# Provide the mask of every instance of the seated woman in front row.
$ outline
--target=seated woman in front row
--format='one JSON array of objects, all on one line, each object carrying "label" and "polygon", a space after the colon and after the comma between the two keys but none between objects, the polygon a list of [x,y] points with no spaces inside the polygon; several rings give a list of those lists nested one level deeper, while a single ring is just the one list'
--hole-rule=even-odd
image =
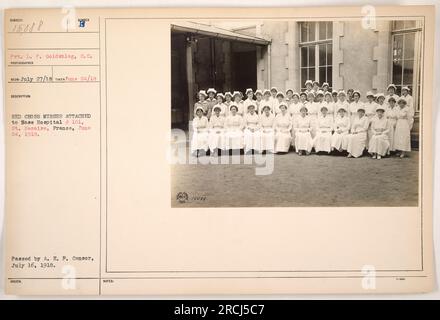
[{"label": "seated woman in front row", "polygon": [[300,155],[306,154],[309,155],[312,149],[313,145],[313,140],[311,134],[313,123],[312,119],[307,115],[308,109],[304,106],[300,108],[301,115],[295,119],[294,129],[295,131],[295,144],[296,152]]},{"label": "seated woman in front row", "polygon": [[362,107],[357,110],[358,115],[354,117],[353,123],[351,129],[351,133],[347,137],[348,141],[347,146],[348,158],[352,158],[352,157],[356,158],[361,156],[366,146],[367,138],[367,131],[369,127],[369,120],[367,116],[365,116],[365,109],[366,108]]},{"label": "seated woman in front row", "polygon": [[316,133],[314,140],[314,144],[315,152],[324,152],[331,153],[331,144],[333,125],[333,117],[328,114],[328,106],[322,106],[320,112],[317,122]]},{"label": "seated woman in front row", "polygon": [[275,134],[275,153],[288,153],[291,143],[291,135],[292,123],[290,114],[287,111],[287,104],[283,103],[278,105],[279,112],[275,118],[274,124]]},{"label": "seated woman in front row", "polygon": [[221,115],[222,109],[218,104],[213,107],[213,114],[209,120],[209,132],[208,143],[210,151],[211,156],[218,155],[218,151],[224,149],[224,137],[223,135],[224,131],[225,117]]},{"label": "seated woman in front row", "polygon": [[385,108],[381,105],[376,108],[376,115],[372,118],[370,126],[371,126],[371,137],[369,143],[368,151],[372,156],[372,158],[380,160],[382,156],[385,156],[388,152],[390,147],[390,143],[388,134],[390,130],[390,123],[384,114],[385,114]]},{"label": "seated woman in front row", "polygon": [[331,146],[331,150],[337,150],[340,152],[347,149],[348,141],[347,137],[349,133],[350,127],[350,119],[347,111],[344,107],[340,107],[335,118],[334,125],[334,132],[332,136]]},{"label": "seated woman in front row", "polygon": [[204,114],[204,110],[201,106],[197,106],[195,111],[196,115],[192,123],[193,128],[193,132],[191,142],[191,152],[193,155],[198,157],[200,153],[201,154],[205,155],[208,149],[208,118]]},{"label": "seated woman in front row", "polygon": [[231,104],[230,108],[230,112],[225,121],[225,130],[224,141],[226,150],[239,150],[243,148],[243,131],[244,125],[242,116],[238,115],[239,107],[235,104]]},{"label": "seated woman in front row", "polygon": [[261,140],[259,118],[260,118],[256,110],[256,104],[250,103],[247,107],[247,111],[243,118],[244,118],[244,153],[260,152],[261,147]]},{"label": "seated woman in front row", "polygon": [[267,104],[263,106],[259,124],[260,126],[261,141],[260,150],[262,152],[267,152],[274,153],[274,121],[275,117],[271,111],[271,106]]}]

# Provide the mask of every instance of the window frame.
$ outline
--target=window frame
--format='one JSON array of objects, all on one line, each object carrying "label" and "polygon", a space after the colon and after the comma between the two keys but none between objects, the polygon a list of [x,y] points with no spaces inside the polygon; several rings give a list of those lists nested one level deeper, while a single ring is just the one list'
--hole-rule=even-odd
[{"label": "window frame", "polygon": [[400,83],[394,83],[394,69],[393,71],[394,63],[394,57],[393,53],[395,48],[394,45],[395,36],[404,36],[408,34],[414,34],[414,46],[413,67],[412,84],[410,86],[411,91],[410,93],[413,98],[414,107],[416,112],[420,112],[420,102],[422,98],[421,93],[421,85],[420,81],[421,77],[421,62],[423,54],[422,41],[423,22],[420,20],[415,20],[415,26],[406,28],[405,27],[397,29],[395,27],[396,20],[391,22],[390,52],[390,77],[389,82],[395,84],[399,88],[409,84],[404,83],[404,64],[405,58],[404,54],[405,50],[405,41],[403,41],[403,48],[402,46],[403,55],[401,60],[402,62],[401,79]]},{"label": "window frame", "polygon": [[[332,79],[333,73],[333,58],[331,62],[327,61],[328,55],[327,47],[330,43],[331,47],[331,56],[333,57],[333,35],[334,27],[332,21],[303,21],[298,23],[299,25],[298,31],[299,33],[298,41],[299,53],[299,69],[300,89],[301,91],[305,89],[304,84],[307,79],[302,79],[302,70],[305,69],[314,68],[315,75],[314,79],[310,79],[318,81],[321,85],[326,79],[320,79],[319,68],[324,66],[326,69],[326,74],[328,67],[332,69],[330,77],[327,75],[327,82],[334,84],[330,81],[328,79]],[[309,60],[309,54],[307,54],[307,62],[305,67],[303,67],[302,60],[302,51],[301,53],[303,47],[313,47],[314,53],[315,53],[314,66],[310,67]],[[305,23],[313,24],[314,28],[314,40],[307,39],[307,41],[302,41],[302,29]],[[319,51],[320,45],[326,45],[326,65],[319,65]],[[320,22],[326,22],[326,39],[319,39]],[[332,27],[331,28],[331,32],[328,32],[328,26]],[[329,90],[331,90],[333,86],[329,86]]]}]

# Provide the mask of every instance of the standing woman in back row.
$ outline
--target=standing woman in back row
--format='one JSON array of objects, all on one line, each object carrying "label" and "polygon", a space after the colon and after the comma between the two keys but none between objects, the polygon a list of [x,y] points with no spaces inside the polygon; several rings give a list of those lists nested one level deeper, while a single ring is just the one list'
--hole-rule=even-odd
[{"label": "standing woman in back row", "polygon": [[237,112],[235,112],[239,115],[243,115],[244,111],[244,104],[242,100],[242,93],[238,91],[234,91],[233,94],[233,102],[232,104],[236,106]]},{"label": "standing woman in back row", "polygon": [[410,130],[412,129],[414,121],[414,117],[415,113],[414,105],[412,96],[409,94],[410,90],[411,89],[407,86],[403,86],[401,90],[402,94],[401,97],[405,99],[407,103],[408,104],[406,104],[410,111],[411,120],[410,125]]},{"label": "standing woman in back row", "polygon": [[311,124],[311,132],[312,138],[314,138],[316,130],[317,119],[318,115],[318,107],[321,105],[317,102],[315,102],[315,95],[312,91],[307,94],[307,105],[306,103],[307,110],[307,114],[310,120]]},{"label": "standing woman in back row", "polygon": [[349,104],[349,108],[348,110],[349,114],[348,115],[350,119],[351,122],[353,122],[357,115],[357,111],[358,109],[363,107],[363,102],[360,101],[361,96],[360,91],[356,90],[354,90],[353,95],[353,101]]},{"label": "standing woman in back row", "polygon": [[398,100],[398,107],[396,112],[397,120],[394,135],[394,147],[398,153],[400,151],[400,158],[404,158],[406,152],[411,152],[410,133],[410,126],[412,122],[412,118],[410,109],[407,105],[407,101],[403,98],[401,96]]},{"label": "standing woman in back row", "polygon": [[323,106],[327,107],[328,112],[327,114],[334,120],[337,114],[337,110],[335,110],[335,104],[332,99],[331,93],[327,91],[324,95],[324,100],[321,106],[321,107]]},{"label": "standing woman in back row", "polygon": [[197,112],[196,112],[198,108],[201,108],[204,116],[207,116],[208,112],[208,102],[206,101],[207,95],[207,94],[204,90],[200,90],[198,94],[198,99],[199,99],[194,105],[194,114],[195,116]]},{"label": "standing woman in back row", "polygon": [[388,155],[392,152],[396,151],[395,150],[394,143],[394,134],[397,121],[397,112],[399,107],[397,106],[396,101],[394,97],[389,97],[388,102],[388,106],[386,111],[385,114],[389,122],[390,126],[388,134],[389,135],[390,145]]}]

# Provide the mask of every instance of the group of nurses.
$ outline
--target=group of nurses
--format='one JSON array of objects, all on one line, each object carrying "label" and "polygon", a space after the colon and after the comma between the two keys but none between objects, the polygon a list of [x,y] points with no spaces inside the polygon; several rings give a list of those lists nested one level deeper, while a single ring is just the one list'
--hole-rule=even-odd
[{"label": "group of nurses", "polygon": [[239,150],[243,149],[245,153],[262,152],[287,153],[292,145],[299,155],[308,155],[312,151],[330,153],[334,151],[347,152],[347,158],[360,157],[366,149],[374,159],[380,159],[394,151],[402,158],[411,150],[410,139],[410,131],[413,125],[414,109],[408,87],[402,88],[402,97],[397,96],[394,92],[396,88],[392,83],[387,89],[388,94],[366,92],[366,102],[361,102],[361,94],[359,90],[352,90],[347,94],[343,89],[337,92],[329,90],[329,85],[325,82],[320,89],[316,82],[307,81],[305,91],[298,93],[288,88],[285,94],[275,88],[254,91],[250,88],[245,91],[246,99],[239,91],[219,93],[213,88],[199,92],[199,101],[194,104],[195,117],[192,124],[193,132],[191,143],[191,151],[198,154],[200,150],[216,155],[219,150]]}]

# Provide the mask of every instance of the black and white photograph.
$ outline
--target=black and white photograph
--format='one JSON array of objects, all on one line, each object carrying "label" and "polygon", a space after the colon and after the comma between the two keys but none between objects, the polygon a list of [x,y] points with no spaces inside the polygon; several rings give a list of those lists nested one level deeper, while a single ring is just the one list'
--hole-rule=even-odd
[{"label": "black and white photograph", "polygon": [[372,20],[280,21],[179,21],[171,25],[171,62],[172,72],[171,101],[171,123],[174,151],[180,158],[172,164],[172,186],[171,199],[173,207],[242,207],[417,206],[419,191],[419,171],[420,119],[423,107],[421,80],[423,40],[423,20],[382,20],[376,18]]}]

